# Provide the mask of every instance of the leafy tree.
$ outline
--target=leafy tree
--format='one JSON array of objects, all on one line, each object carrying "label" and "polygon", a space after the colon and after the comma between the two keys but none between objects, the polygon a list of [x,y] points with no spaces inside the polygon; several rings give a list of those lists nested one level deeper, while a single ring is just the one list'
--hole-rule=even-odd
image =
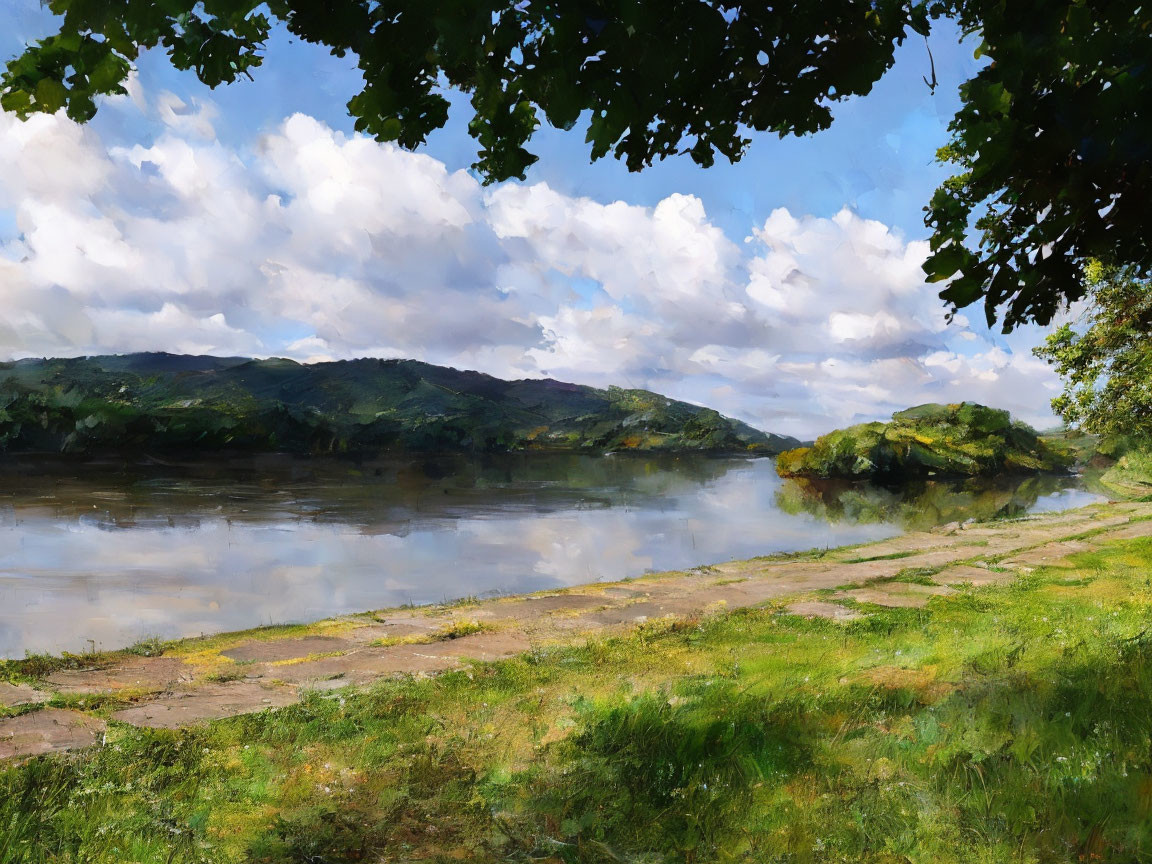
[{"label": "leafy tree", "polygon": [[1070,425],[1093,433],[1147,438],[1152,436],[1152,342],[1148,339],[1152,324],[1152,290],[1147,279],[1141,277],[1137,268],[1110,266],[1092,261],[1086,268],[1083,282],[1089,294],[1089,306],[1075,329],[1070,323],[1059,327],[1035,353],[1049,362],[1065,380],[1065,391],[1052,402],[1053,409]]},{"label": "leafy tree", "polygon": [[961,88],[962,107],[951,125],[952,140],[939,154],[958,169],[926,207],[934,251],[924,267],[930,280],[947,283],[941,296],[955,309],[983,300],[989,321],[1002,314],[1005,330],[1029,319],[1047,323],[1061,304],[1082,294],[1079,272],[1088,257],[1132,265],[1145,274],[1152,264],[1145,204],[1150,189],[1152,12],[1141,0],[797,0],[769,4],[755,0],[346,0],[46,0],[61,17],[59,32],[28,47],[0,77],[0,106],[21,115],[62,109],[79,122],[94,116],[99,94],[118,93],[140,50],[160,47],[177,68],[191,70],[210,87],[252,74],[275,20],[296,37],[356,56],[366,87],[348,103],[358,131],[414,149],[447,120],[446,86],[471,94],[471,132],[480,146],[475,168],[488,182],[521,176],[536,159],[525,147],[542,121],[566,130],[585,119],[592,159],[611,154],[635,170],[680,153],[707,167],[719,154],[735,162],[746,151],[749,131],[803,135],[829,126],[832,102],[867,92],[892,64],[895,47],[912,34],[928,35],[933,21],[954,17],[990,62]]},{"label": "leafy tree", "polygon": [[[927,212],[933,253],[924,266],[932,281],[951,280],[941,296],[956,309],[983,299],[990,324],[1002,305],[1005,329],[1030,320],[1048,323],[1063,303],[1083,297],[1082,267],[1094,258],[1147,275],[1152,262],[1147,204],[1152,178],[1152,8],[1138,0],[1082,2],[963,0],[953,6],[966,32],[980,37],[978,52],[992,61],[961,88],[962,107],[950,125],[952,140],[939,154],[960,170],[934,194]],[[980,237],[977,251],[964,245],[973,227]]]}]

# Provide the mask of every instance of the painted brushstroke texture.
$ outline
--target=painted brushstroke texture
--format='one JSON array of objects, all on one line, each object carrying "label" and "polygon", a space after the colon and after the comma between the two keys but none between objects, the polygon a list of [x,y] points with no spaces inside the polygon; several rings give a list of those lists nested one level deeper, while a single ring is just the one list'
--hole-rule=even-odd
[{"label": "painted brushstroke texture", "polygon": [[450,452],[565,451],[600,453],[615,451],[691,451],[771,455],[800,444],[796,439],[765,433],[709,409],[669,399],[648,391],[614,387],[603,390],[547,379],[502,380],[487,375],[407,360],[366,359],[307,364],[281,358],[264,360],[156,353],[0,363],[0,452],[137,453],[287,452],[296,454],[373,453],[384,451]]},{"label": "painted brushstroke texture", "polygon": [[598,386],[641,387],[718,409],[761,428],[808,437],[848,421],[881,417],[915,402],[975,401],[1012,406],[1019,417],[1042,427],[1052,422],[1046,405],[1057,384],[1046,366],[1026,352],[1038,334],[1024,330],[1005,341],[962,317],[946,326],[942,306],[920,271],[927,244],[846,209],[826,219],[777,208],[739,243],[713,221],[699,196],[674,193],[650,207],[567,195],[543,182],[489,187],[433,158],[341,133],[312,117],[297,113],[239,147],[218,140],[211,105],[189,105],[171,94],[137,92],[113,110],[149,118],[152,139],[122,147],[56,116],[24,122],[0,115],[0,157],[9,168],[0,177],[0,352],[11,358],[157,350],[318,360],[409,357],[510,378],[550,377]]},{"label": "painted brushstroke texture", "polygon": [[26,651],[54,651],[120,647],[151,635],[185,636],[463,596],[557,588],[770,553],[865,541],[950,522],[1068,507],[1096,500],[1073,476],[914,484],[899,490],[857,484],[816,486],[777,478],[772,461],[691,455],[590,457],[574,455],[514,454],[356,461],[257,457],[177,466],[86,462],[81,470],[67,461],[7,457],[0,467],[0,656],[19,657]]}]

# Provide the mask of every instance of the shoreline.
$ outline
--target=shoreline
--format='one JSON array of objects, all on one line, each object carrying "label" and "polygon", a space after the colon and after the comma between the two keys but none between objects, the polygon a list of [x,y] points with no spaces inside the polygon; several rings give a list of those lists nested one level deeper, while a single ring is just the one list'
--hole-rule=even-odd
[{"label": "shoreline", "polygon": [[1112,502],[999,522],[956,524],[858,545],[770,556],[530,594],[346,615],[308,623],[256,628],[168,642],[148,642],[119,651],[0,662],[0,727],[0,760],[95,745],[112,723],[155,728],[178,728],[297,703],[311,693],[366,686],[393,677],[433,675],[561,646],[577,645],[650,627],[704,619],[754,607],[844,622],[866,619],[872,607],[917,608],[969,586],[1002,584],[1035,567],[1111,539],[1152,536],[1152,503]]},{"label": "shoreline", "polygon": [[[93,653],[121,648],[142,640],[172,640],[273,624],[300,623],[405,604],[436,604],[466,596],[495,597],[692,567],[763,554],[865,542],[972,517],[983,520],[1079,506],[1103,499],[1078,478],[1029,478],[1026,482],[924,481],[895,492],[868,483],[814,487],[776,478],[772,459],[692,457],[677,459],[520,456],[507,465],[430,466],[406,460],[373,472],[372,465],[297,463],[272,480],[221,470],[149,469],[82,479],[32,479],[4,486],[10,514],[3,541],[12,546],[1,585],[11,602],[0,619],[0,656],[18,659],[26,653]],[[265,530],[286,520],[296,536]]]}]

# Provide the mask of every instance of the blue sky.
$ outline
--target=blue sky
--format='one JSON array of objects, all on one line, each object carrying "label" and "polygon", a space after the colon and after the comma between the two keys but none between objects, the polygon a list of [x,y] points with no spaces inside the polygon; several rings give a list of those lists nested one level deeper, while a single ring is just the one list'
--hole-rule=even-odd
[{"label": "blue sky", "polygon": [[[542,159],[528,171],[527,183],[542,181],[567,194],[653,206],[672,192],[699,196],[713,221],[738,240],[777,207],[818,216],[832,216],[844,206],[917,237],[925,235],[921,211],[931,191],[949,172],[933,160],[936,149],[947,140],[946,126],[959,104],[957,87],[978,69],[971,42],[961,43],[958,29],[943,21],[930,41],[939,85],[933,94],[922,79],[929,76],[929,52],[919,36],[909,40],[898,50],[896,65],[868,96],[837,104],[832,129],[803,139],[755,133],[747,157],[734,165],[722,160],[710,169],[699,169],[687,158],[668,160],[638,174],[610,158],[590,164],[581,126],[568,133],[544,127],[530,146]],[[362,82],[353,57],[334,58],[323,48],[296,40],[280,28],[270,41],[264,64],[250,80],[210,90],[191,75],[173,70],[163,56],[147,56],[139,62],[140,82],[149,91],[169,90],[185,100],[213,100],[221,112],[215,128],[221,141],[240,148],[287,116],[298,111],[321,120],[336,130],[353,131],[345,103],[359,91]],[[454,109],[448,126],[434,135],[424,150],[453,169],[466,169],[475,158],[474,141],[467,135],[468,105],[465,97],[452,93]],[[5,57],[15,54],[25,42],[52,31],[52,17],[34,0],[2,0],[0,14],[16,24],[7,31],[3,45]],[[157,131],[146,119],[104,115],[93,124],[110,140],[145,141]]]},{"label": "blue sky", "polygon": [[[634,175],[610,158],[590,164],[582,133],[542,129],[530,146],[541,157],[524,181],[483,188],[465,173],[475,154],[464,101],[416,157],[356,139],[344,105],[360,86],[355,64],[277,32],[254,79],[211,91],[158,56],[142,57],[131,99],[115,100],[83,131],[59,117],[30,131],[0,117],[0,151],[15,159],[24,175],[0,184],[0,264],[7,260],[9,327],[0,326],[0,356],[170,348],[314,358],[411,355],[511,377],[549,375],[599,385],[643,386],[713,406],[775,431],[811,434],[850,420],[881,417],[914,401],[974,399],[995,402],[1043,425],[1056,381],[1028,352],[1042,334],[1032,328],[1005,338],[984,328],[977,310],[945,328],[934,287],[922,285],[916,265],[925,253],[922,208],[948,170],[933,160],[958,103],[957,88],[978,66],[954,29],[941,25],[930,39],[939,87],[928,91],[929,50],[918,36],[899,49],[896,65],[869,96],[838,104],[831,130],[803,139],[756,135],[743,161],[700,170],[684,157]],[[34,0],[2,0],[0,49],[8,56],[51,28],[51,19]],[[232,234],[219,229],[228,207],[243,215]]]}]

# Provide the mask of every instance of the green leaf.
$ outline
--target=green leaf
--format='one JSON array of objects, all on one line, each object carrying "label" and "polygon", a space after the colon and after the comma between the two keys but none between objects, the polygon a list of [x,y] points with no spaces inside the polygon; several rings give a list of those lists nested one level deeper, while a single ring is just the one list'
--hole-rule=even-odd
[{"label": "green leaf", "polygon": [[47,113],[55,113],[67,103],[69,93],[61,82],[52,78],[43,78],[35,85],[35,97],[38,109]]}]

